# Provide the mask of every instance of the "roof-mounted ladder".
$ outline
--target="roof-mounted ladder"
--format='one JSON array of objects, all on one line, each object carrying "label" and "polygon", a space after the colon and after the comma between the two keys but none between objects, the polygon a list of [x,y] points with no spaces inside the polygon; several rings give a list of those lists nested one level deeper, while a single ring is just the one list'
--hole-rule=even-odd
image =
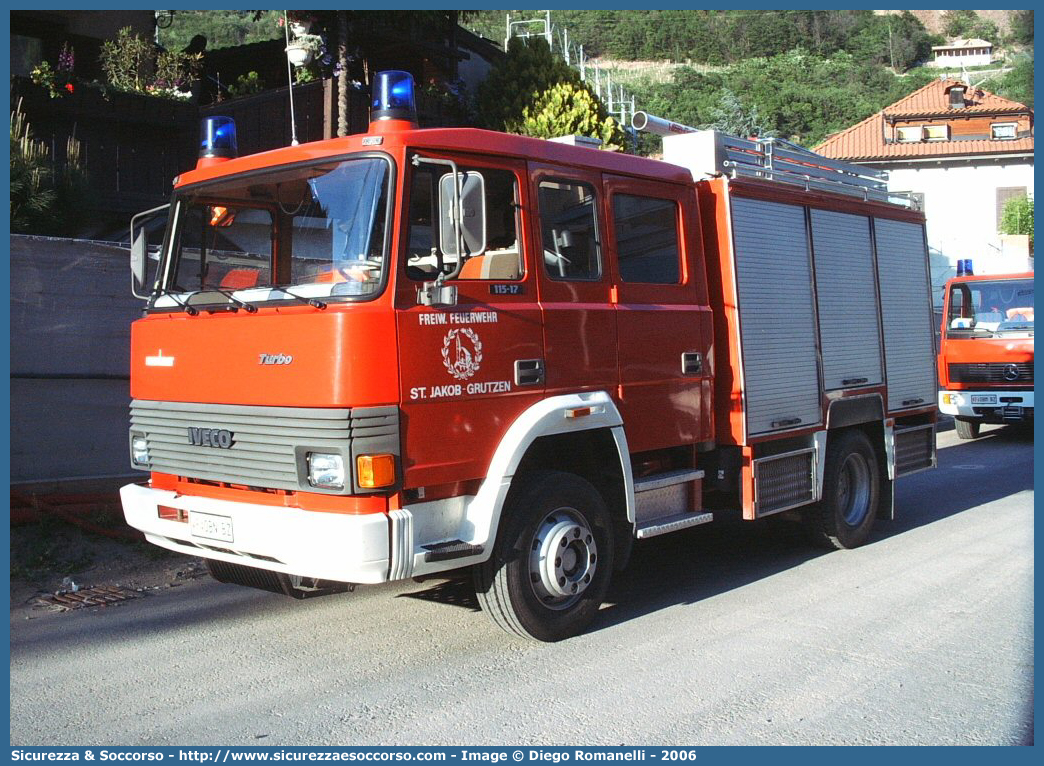
[{"label": "roof-mounted ladder", "polygon": [[791,142],[776,138],[758,139],[745,139],[710,130],[663,137],[664,160],[689,168],[695,179],[722,174],[734,177],[748,177],[796,185],[808,190],[827,191],[912,208],[915,202],[907,195],[891,192],[887,188],[888,172],[850,163],[829,159]]}]

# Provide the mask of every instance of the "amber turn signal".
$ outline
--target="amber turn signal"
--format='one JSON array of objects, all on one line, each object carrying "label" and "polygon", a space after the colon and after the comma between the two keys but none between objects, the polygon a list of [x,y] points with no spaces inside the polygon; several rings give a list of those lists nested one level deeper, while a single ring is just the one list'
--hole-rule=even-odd
[{"label": "amber turn signal", "polygon": [[379,488],[392,485],[395,481],[395,457],[390,454],[379,454],[377,455],[361,455],[357,457],[357,481],[359,486],[363,488]]}]

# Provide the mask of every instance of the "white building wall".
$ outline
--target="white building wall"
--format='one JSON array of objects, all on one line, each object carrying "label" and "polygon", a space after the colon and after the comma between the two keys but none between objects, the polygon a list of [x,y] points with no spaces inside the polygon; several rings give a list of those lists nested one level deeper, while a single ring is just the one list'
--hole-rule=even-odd
[{"label": "white building wall", "polygon": [[997,189],[1007,187],[1025,187],[1030,198],[1034,195],[1033,161],[1024,159],[1015,161],[981,161],[978,165],[963,161],[912,163],[905,165],[877,165],[889,171],[889,190],[924,193],[924,210],[926,217],[926,232],[932,264],[932,282],[937,287],[956,274],[957,259],[973,259],[975,274],[993,274],[1032,271],[1032,259],[1013,254],[1010,247],[1006,249],[997,230]]},{"label": "white building wall", "polygon": [[936,58],[929,62],[931,66],[939,68],[951,68],[963,66],[971,67],[976,66],[988,65],[992,63],[992,54],[989,52],[981,52],[977,53],[964,53],[960,55],[945,55],[941,56],[937,55]]}]

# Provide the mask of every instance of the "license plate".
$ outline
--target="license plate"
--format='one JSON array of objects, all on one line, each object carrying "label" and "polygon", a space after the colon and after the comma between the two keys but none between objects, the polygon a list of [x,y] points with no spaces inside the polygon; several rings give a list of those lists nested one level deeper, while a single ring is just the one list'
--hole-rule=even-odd
[{"label": "license plate", "polygon": [[201,538],[233,543],[233,525],[230,517],[194,512],[189,512],[189,519],[190,532],[192,536]]},{"label": "license plate", "polygon": [[996,395],[972,395],[971,400],[972,404],[997,404],[997,399]]}]

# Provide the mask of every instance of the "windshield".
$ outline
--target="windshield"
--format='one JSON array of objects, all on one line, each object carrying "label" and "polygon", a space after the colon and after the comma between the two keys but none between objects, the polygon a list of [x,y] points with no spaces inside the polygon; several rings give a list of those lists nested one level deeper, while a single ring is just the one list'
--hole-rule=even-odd
[{"label": "windshield", "polygon": [[176,307],[182,304],[228,303],[228,294],[248,303],[272,300],[292,300],[296,297],[362,299],[378,294],[383,286],[385,273],[390,162],[382,158],[364,157],[274,171],[193,188],[175,197],[172,244],[162,267],[159,293],[154,298],[154,307]]},{"label": "windshield", "polygon": [[952,284],[950,290],[949,307],[945,325],[947,338],[991,337],[997,335],[1022,334],[1032,334],[1034,317],[1034,292],[1032,279],[975,281]]}]

